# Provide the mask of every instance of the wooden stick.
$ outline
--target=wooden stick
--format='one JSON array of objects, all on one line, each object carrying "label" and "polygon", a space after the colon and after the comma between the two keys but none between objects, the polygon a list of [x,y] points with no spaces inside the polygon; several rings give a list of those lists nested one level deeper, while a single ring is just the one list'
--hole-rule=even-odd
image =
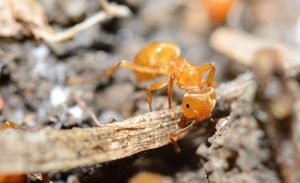
[{"label": "wooden stick", "polygon": [[[130,156],[139,152],[163,146],[170,143],[170,134],[178,129],[177,124],[180,120],[181,116],[181,107],[179,106],[171,110],[166,110],[151,112],[121,121],[109,124],[103,127],[87,128],[76,128],[68,130],[58,130],[47,127],[35,132],[12,130],[6,132],[0,133],[0,142],[1,146],[0,155],[0,174],[58,171],[99,163],[106,162]],[[230,83],[221,85],[217,91],[219,97],[219,101],[223,100],[225,101],[236,100],[243,94],[247,87],[255,87],[255,83],[252,74],[247,73]]]},{"label": "wooden stick", "polygon": [[121,158],[129,156],[142,151],[159,147],[169,143],[169,134],[174,131],[179,120],[181,111],[179,107],[172,110],[175,115],[175,119],[171,119],[169,110],[153,112],[149,113],[122,121],[106,125],[105,127],[87,128],[76,128],[68,130],[60,130],[49,128],[45,128],[36,132],[13,131],[13,133],[0,133],[0,139],[1,148],[0,153],[0,174],[33,172],[38,171],[42,172],[56,170],[65,170],[76,167],[115,160]]}]

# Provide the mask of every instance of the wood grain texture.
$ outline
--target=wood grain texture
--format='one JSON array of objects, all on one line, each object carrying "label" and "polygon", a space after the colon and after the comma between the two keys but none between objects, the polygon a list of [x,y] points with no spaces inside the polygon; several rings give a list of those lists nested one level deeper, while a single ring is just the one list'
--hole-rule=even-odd
[{"label": "wood grain texture", "polygon": [[35,132],[11,131],[6,133],[0,134],[0,142],[1,146],[0,157],[0,173],[7,173],[60,170],[64,170],[80,166],[110,161],[129,156],[138,152],[162,146],[169,143],[169,134],[174,131],[180,118],[180,108],[176,107],[172,111],[176,118],[171,119],[169,110],[148,113],[144,115],[134,117],[123,121],[110,124],[104,127],[86,128],[76,128],[68,130],[59,130],[48,128]]}]

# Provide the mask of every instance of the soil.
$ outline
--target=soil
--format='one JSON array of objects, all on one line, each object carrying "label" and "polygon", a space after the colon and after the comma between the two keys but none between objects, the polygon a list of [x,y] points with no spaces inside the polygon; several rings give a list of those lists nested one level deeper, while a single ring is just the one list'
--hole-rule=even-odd
[{"label": "soil", "polygon": [[[214,62],[217,70],[216,83],[222,83],[231,80],[250,68],[231,61],[213,50],[209,43],[210,34],[218,27],[227,26],[269,39],[287,43],[291,45],[300,46],[298,18],[300,6],[299,2],[293,1],[286,2],[278,0],[250,1],[240,1],[235,10],[227,17],[227,21],[222,23],[213,23],[204,11],[200,1],[160,0],[137,1],[133,0],[119,0],[115,2],[128,6],[134,14],[128,18],[116,18],[95,26],[81,33],[68,42],[51,47],[45,43],[36,41],[31,37],[1,38],[0,51],[0,96],[4,103],[0,115],[0,122],[11,121],[25,128],[32,128],[36,129],[48,126],[59,129],[69,129],[75,127],[91,127],[95,126],[90,115],[82,109],[76,101],[74,96],[78,95],[95,114],[101,124],[111,123],[116,119],[125,119],[131,116],[148,112],[148,106],[144,89],[150,82],[138,86],[131,71],[122,68],[111,78],[103,78],[104,71],[123,59],[133,61],[136,53],[149,42],[155,40],[169,40],[179,45],[182,50],[182,55],[192,63],[199,65],[209,62]],[[257,111],[256,105],[265,105],[256,96],[256,87],[248,90],[243,101],[233,101],[230,118],[230,124],[226,118],[219,121],[214,131],[201,138],[190,135],[179,142],[183,153],[176,154],[171,145],[144,152],[119,160],[112,162],[74,169],[66,172],[49,172],[50,179],[54,182],[126,182],[139,172],[151,172],[159,174],[164,181],[179,182],[279,182],[286,180],[279,171],[276,164],[271,142],[266,136],[267,132],[262,126],[256,115]],[[69,27],[96,13],[100,8],[97,0],[78,0],[74,1],[40,0],[50,24],[58,30]],[[154,110],[167,108],[166,90],[154,92]],[[176,87],[174,97],[174,104],[180,104],[184,93]]]}]

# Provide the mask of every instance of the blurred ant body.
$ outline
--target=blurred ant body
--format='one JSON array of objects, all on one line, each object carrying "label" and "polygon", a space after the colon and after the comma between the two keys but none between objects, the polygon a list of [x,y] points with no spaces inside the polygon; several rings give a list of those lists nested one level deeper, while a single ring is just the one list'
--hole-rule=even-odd
[{"label": "blurred ant body", "polygon": [[5,130],[8,129],[20,129],[20,127],[16,124],[15,123],[10,121],[5,121],[7,122],[2,123],[0,127],[0,132]]},{"label": "blurred ant body", "polygon": [[[213,81],[215,73],[215,67],[213,63],[205,64],[199,67],[190,63],[185,59],[180,56],[180,48],[174,43],[163,41],[155,41],[150,43],[140,51],[136,55],[134,63],[124,60],[121,61],[106,72],[107,76],[113,75],[121,66],[133,70],[136,76],[137,83],[139,83],[164,75],[168,76],[168,80],[163,82],[156,83],[151,85],[146,88],[147,98],[150,110],[152,112],[152,91],[161,89],[166,86],[167,86],[168,101],[169,109],[171,109],[173,87],[174,83],[181,89],[185,90],[186,94],[184,95],[182,104],[183,116],[179,124],[180,129],[171,135],[171,140],[174,144],[176,141],[176,137],[183,133],[192,127],[195,123],[200,122],[210,117],[213,109],[216,103],[216,94],[214,90],[215,84]],[[191,124],[187,125],[186,122],[189,120],[194,120]],[[206,79],[202,76],[208,71],[208,75]],[[180,148],[176,145],[177,152]]]}]

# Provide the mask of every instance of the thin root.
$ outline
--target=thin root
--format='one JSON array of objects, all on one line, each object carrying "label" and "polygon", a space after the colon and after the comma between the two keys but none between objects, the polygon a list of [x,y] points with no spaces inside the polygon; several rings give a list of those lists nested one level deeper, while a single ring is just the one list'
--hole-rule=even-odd
[{"label": "thin root", "polygon": [[81,108],[82,107],[88,114],[89,112],[89,114],[93,121],[97,126],[102,126],[98,119],[97,118],[95,114],[86,104],[82,99],[80,95],[79,94],[75,94],[75,100]]}]

